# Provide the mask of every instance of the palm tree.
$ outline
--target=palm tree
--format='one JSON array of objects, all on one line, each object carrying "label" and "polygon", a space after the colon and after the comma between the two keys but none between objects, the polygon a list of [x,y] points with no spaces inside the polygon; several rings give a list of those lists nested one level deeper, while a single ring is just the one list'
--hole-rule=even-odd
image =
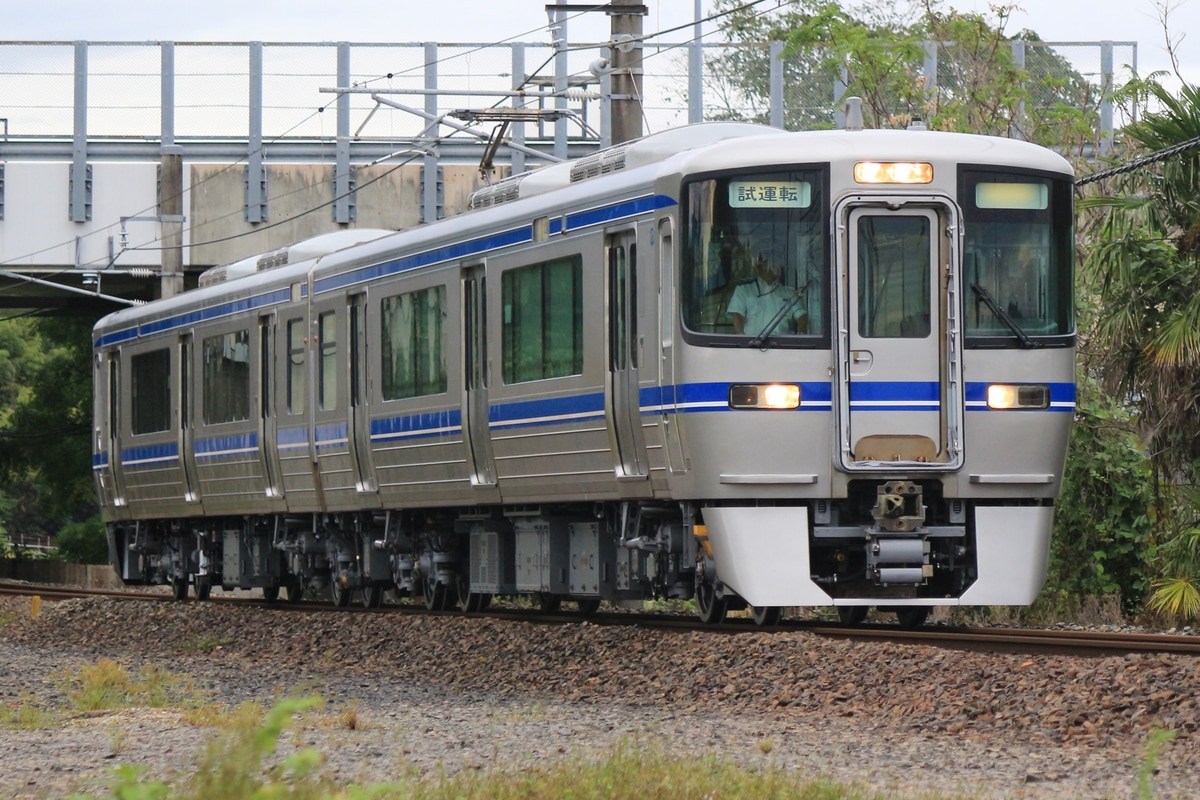
[{"label": "palm tree", "polygon": [[1096,319],[1082,345],[1086,366],[1104,377],[1107,387],[1137,413],[1157,484],[1157,537],[1150,545],[1161,575],[1154,583],[1149,607],[1168,616],[1192,618],[1200,614],[1200,494],[1195,489],[1200,462],[1200,88],[1185,85],[1177,95],[1150,81],[1142,86],[1159,107],[1124,130],[1132,147],[1152,155],[1137,166],[1098,184],[1102,192],[1082,200],[1079,206],[1103,211],[1094,243],[1083,259],[1081,274],[1085,294],[1093,298]]}]

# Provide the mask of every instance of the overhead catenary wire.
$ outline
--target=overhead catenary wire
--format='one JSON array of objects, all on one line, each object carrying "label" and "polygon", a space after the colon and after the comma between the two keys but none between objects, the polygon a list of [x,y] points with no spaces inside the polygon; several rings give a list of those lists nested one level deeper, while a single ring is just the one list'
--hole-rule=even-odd
[{"label": "overhead catenary wire", "polygon": [[1123,165],[1086,176],[1075,181],[1075,186],[1081,186],[1119,175],[1129,173],[1150,165],[1163,161],[1174,156],[1200,147],[1200,136],[1185,141],[1142,157],[1130,161]]}]

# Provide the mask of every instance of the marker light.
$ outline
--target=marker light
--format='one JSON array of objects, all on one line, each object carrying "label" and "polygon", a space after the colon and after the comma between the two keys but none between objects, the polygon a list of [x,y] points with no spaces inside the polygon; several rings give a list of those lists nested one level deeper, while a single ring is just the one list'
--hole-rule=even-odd
[{"label": "marker light", "polygon": [[854,178],[857,183],[884,184],[927,184],[933,181],[933,165],[925,162],[857,162],[854,167]]},{"label": "marker light", "polygon": [[987,393],[987,403],[989,408],[997,410],[1014,410],[1045,409],[1049,407],[1049,388],[1044,385],[1027,385],[993,384],[988,386]]},{"label": "marker light", "polygon": [[729,391],[729,404],[732,409],[794,409],[799,407],[801,394],[799,386],[792,384],[768,384],[766,385],[732,385]]}]

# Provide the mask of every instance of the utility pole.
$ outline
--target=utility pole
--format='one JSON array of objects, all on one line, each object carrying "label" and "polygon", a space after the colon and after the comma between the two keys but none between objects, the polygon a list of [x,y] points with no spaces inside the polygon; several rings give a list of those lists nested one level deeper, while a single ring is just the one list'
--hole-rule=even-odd
[{"label": "utility pole", "polygon": [[161,202],[159,215],[161,226],[163,247],[161,254],[160,296],[165,299],[184,291],[184,275],[182,250],[184,213],[183,206],[183,147],[172,144],[161,146]]},{"label": "utility pole", "polygon": [[643,115],[642,99],[643,83],[642,52],[643,17],[648,13],[647,7],[636,0],[612,0],[607,10],[611,17],[612,48],[611,65],[612,94],[611,111],[611,128],[613,145],[639,138],[643,135],[642,123]]}]

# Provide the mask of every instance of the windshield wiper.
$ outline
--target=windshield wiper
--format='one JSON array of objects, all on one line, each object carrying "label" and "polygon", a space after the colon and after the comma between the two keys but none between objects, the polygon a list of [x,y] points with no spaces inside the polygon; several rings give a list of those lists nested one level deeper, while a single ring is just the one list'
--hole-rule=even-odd
[{"label": "windshield wiper", "polygon": [[770,319],[761,332],[748,341],[744,347],[759,347],[764,345],[774,331],[798,304],[815,279],[811,278],[800,289],[796,290],[788,302]]},{"label": "windshield wiper", "polygon": [[1010,329],[1025,349],[1034,349],[1042,347],[1041,343],[1033,340],[990,294],[986,289],[975,283],[971,283],[970,288],[996,316],[1004,325]]}]

